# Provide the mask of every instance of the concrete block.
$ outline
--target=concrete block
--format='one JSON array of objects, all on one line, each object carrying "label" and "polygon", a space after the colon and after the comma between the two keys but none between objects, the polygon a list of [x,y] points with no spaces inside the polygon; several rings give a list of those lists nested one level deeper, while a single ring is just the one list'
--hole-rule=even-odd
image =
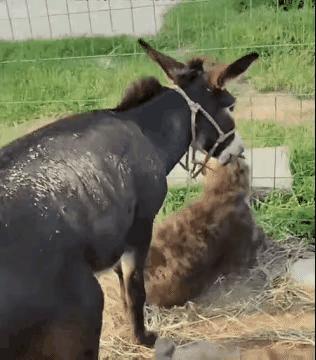
[{"label": "concrete block", "polygon": [[154,1],[156,6],[172,6],[182,1],[180,0],[156,0]]},{"label": "concrete block", "polygon": [[246,158],[248,163],[252,170],[252,187],[257,188],[265,188],[290,190],[293,181],[290,169],[288,149],[285,147],[268,147],[264,148],[256,148],[252,150],[248,150],[246,153]]},{"label": "concrete block", "polygon": [[156,1],[150,0],[131,0],[132,7],[154,7],[154,2]]},{"label": "concrete block", "polygon": [[90,0],[89,3],[89,5],[90,11],[94,12],[95,11],[109,10],[110,7],[109,2],[110,1],[96,0]]},{"label": "concrete block", "polygon": [[152,7],[139,7],[132,10],[133,12],[135,34],[139,35],[143,35],[147,34],[148,35],[157,33],[156,32],[155,17],[154,8]]},{"label": "concrete block", "polygon": [[[245,151],[246,160],[251,169],[252,188],[256,188],[279,189],[290,190],[293,182],[289,164],[289,156],[287,147],[279,147],[271,148],[259,148],[249,149]],[[188,182],[188,174],[178,163],[168,177],[168,185],[173,186],[186,185]],[[203,161],[205,156],[200,153],[197,153],[197,159]],[[202,177],[201,175],[195,180],[191,181],[193,184],[201,181]],[[183,157],[182,161],[184,163],[185,157]]]},{"label": "concrete block", "polygon": [[124,0],[109,0],[109,5],[110,9],[129,9],[131,8],[131,4],[129,0],[128,1]]},{"label": "concrete block", "polygon": [[10,17],[13,19],[16,18],[27,18],[28,16],[27,9],[25,1],[17,0],[9,0],[11,1],[7,1],[7,3],[9,10]]},{"label": "concrete block", "polygon": [[55,16],[50,16],[50,21],[52,29],[52,35],[55,39],[56,38],[64,37],[70,34],[70,28],[68,15],[53,15]]},{"label": "concrete block", "polygon": [[67,0],[55,0],[53,1],[47,1],[48,13],[51,15],[56,15],[67,14]]},{"label": "concrete block", "polygon": [[31,32],[29,22],[29,20],[25,18],[26,19],[12,19],[12,24],[14,36],[14,39],[17,40],[30,39],[31,37]]},{"label": "concrete block", "polygon": [[[32,28],[33,32],[28,31],[24,21],[17,22],[17,39],[29,39],[30,35],[34,38],[51,38],[51,31],[47,32],[48,16],[52,24],[52,37],[57,38],[69,36],[80,36],[90,34],[92,28],[92,35],[147,35],[151,35],[156,33],[160,29],[165,12],[173,6],[180,2],[180,0],[105,0],[47,0],[28,0],[28,8],[24,0],[8,0],[9,10],[11,19],[28,19],[28,10],[31,18]],[[7,23],[1,23],[4,25],[0,28],[0,38],[5,39],[12,39],[11,35],[8,31],[8,27]],[[7,20],[8,18],[6,6],[6,2],[0,0],[0,19]],[[91,27],[89,21],[89,32],[85,13],[90,13],[91,23]],[[69,26],[69,16],[72,20],[72,26]],[[101,21],[105,18],[104,23]],[[45,17],[47,21],[43,20]]]},{"label": "concrete block", "polygon": [[[45,1],[33,0],[26,0],[28,1],[28,5],[30,16],[31,18],[40,17],[47,17],[47,9]],[[40,19],[32,19],[34,23],[35,22],[39,21],[39,25],[41,23]]]},{"label": "concrete block", "polygon": [[87,11],[86,13],[78,14],[71,14],[69,15],[70,19],[71,29],[71,33],[76,36],[84,36],[91,35],[91,29],[89,15]]},{"label": "concrete block", "polygon": [[111,12],[113,28],[112,30],[114,35],[127,34],[133,34],[134,32],[132,18],[131,13],[131,9],[126,9],[122,10],[112,10]]},{"label": "concrete block", "polygon": [[[0,1],[0,20],[7,20],[9,19],[7,9],[6,3]],[[1,27],[1,31],[0,34],[1,36],[2,29]]]},{"label": "concrete block", "polygon": [[108,36],[112,34],[111,23],[111,21],[109,11],[101,11],[93,13],[90,14],[91,18],[91,22],[92,30],[93,34],[98,35],[108,35]]},{"label": "concrete block", "polygon": [[11,40],[13,39],[12,34],[10,22],[9,20],[0,19],[0,30],[1,28],[0,36],[0,40]]},{"label": "concrete block", "polygon": [[88,12],[88,1],[78,0],[68,0],[68,8],[70,15],[71,13],[82,12]]},{"label": "concrete block", "polygon": [[38,17],[40,18],[32,19],[31,23],[32,29],[32,35],[37,38],[39,39],[43,38],[44,39],[50,38],[51,32],[50,34],[50,29],[49,24],[48,17]]}]

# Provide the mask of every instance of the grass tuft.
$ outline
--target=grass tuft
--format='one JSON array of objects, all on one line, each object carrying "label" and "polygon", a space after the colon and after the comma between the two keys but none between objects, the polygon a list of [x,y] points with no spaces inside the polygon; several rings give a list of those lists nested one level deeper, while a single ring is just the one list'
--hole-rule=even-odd
[{"label": "grass tuft", "polygon": [[[129,83],[142,75],[156,75],[161,78],[162,74],[144,55],[134,56],[135,52],[142,52],[133,36],[119,36],[107,38],[81,38],[54,40],[38,40],[18,42],[0,41],[0,62],[18,62],[0,64],[0,123],[13,124],[58,113],[65,113],[110,106],[118,102],[123,90]],[[161,50],[190,49],[193,55],[209,55],[223,61],[231,61],[248,52],[255,50],[261,54],[260,61],[251,68],[248,74],[249,81],[260,91],[281,90],[297,93],[314,93],[314,10],[311,1],[305,1],[305,6],[300,9],[294,5],[286,11],[273,5],[275,1],[253,1],[251,9],[238,0],[195,2],[179,4],[167,14],[163,28],[151,41]],[[53,60],[30,63],[19,60],[56,58]],[[233,48],[228,50],[204,50],[200,53],[198,49]],[[132,54],[133,56],[119,56],[123,54]],[[75,58],[64,60],[65,56]],[[90,58],[80,58],[88,56],[98,56]],[[278,47],[286,43],[287,47]],[[112,55],[104,59],[103,55]]]}]

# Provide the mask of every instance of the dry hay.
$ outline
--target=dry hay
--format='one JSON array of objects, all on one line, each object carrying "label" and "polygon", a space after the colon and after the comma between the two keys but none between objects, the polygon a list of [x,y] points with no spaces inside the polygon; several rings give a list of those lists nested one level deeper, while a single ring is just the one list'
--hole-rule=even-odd
[{"label": "dry hay", "polygon": [[[220,279],[211,289],[195,302],[190,302],[182,307],[175,307],[171,309],[160,309],[154,306],[146,308],[146,319],[148,329],[159,331],[159,336],[169,338],[179,345],[198,340],[206,340],[222,344],[235,344],[245,351],[259,344],[261,348],[275,346],[284,346],[294,348],[302,346],[315,346],[315,340],[314,321],[315,299],[313,290],[298,286],[289,279],[284,270],[292,261],[305,256],[307,250],[303,242],[290,241],[281,248],[277,246],[270,246],[268,250],[258,256],[258,266],[242,276]],[[122,309],[117,281],[111,274],[100,276],[99,280],[106,294],[104,318],[104,327],[102,335],[100,356],[100,360],[133,359],[153,359],[155,354],[152,350],[132,344],[130,337],[130,325]]]}]

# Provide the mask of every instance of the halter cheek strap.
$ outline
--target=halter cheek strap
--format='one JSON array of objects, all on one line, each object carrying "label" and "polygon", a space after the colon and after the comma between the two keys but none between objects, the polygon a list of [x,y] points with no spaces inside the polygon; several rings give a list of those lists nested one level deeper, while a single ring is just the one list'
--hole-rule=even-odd
[{"label": "halter cheek strap", "polygon": [[[193,165],[193,169],[190,169],[190,162],[189,155],[190,147],[186,154],[186,159],[184,165],[180,160],[180,165],[187,171],[189,172],[192,178],[196,178],[200,173],[203,169],[210,158],[215,152],[218,146],[222,143],[229,137],[235,133],[235,129],[233,129],[227,133],[224,133],[220,127],[209,113],[205,111],[203,107],[199,103],[192,101],[182,88],[177,86],[173,88],[177,92],[185,99],[191,111],[191,127],[192,139],[191,144],[192,150],[191,161]],[[202,164],[196,161],[195,157],[196,151],[195,144],[196,146],[196,117],[199,110],[218,132],[218,137],[215,143],[206,156],[206,157]],[[201,165],[200,169],[195,171],[197,165]]]}]

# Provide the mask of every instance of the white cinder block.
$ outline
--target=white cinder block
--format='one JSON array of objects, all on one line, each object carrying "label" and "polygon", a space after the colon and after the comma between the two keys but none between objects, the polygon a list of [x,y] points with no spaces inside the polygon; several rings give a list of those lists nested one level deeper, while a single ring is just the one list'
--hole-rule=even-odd
[{"label": "white cinder block", "polygon": [[67,14],[67,0],[47,0],[47,5],[49,14],[52,15],[56,15]]},{"label": "white cinder block", "polygon": [[117,35],[122,34],[133,34],[133,24],[132,20],[131,11],[130,9],[124,10],[112,10],[111,12],[113,27],[113,33]]},{"label": "white cinder block", "polygon": [[131,4],[130,0],[107,0],[109,1],[109,5],[111,9],[127,9],[131,8]]},{"label": "white cinder block", "polygon": [[110,6],[109,5],[109,1],[94,0],[90,0],[89,3],[89,7],[91,12],[97,11],[108,10]]},{"label": "white cinder block", "polygon": [[71,31],[73,35],[77,35],[82,36],[91,35],[91,29],[89,15],[88,13],[85,13],[81,14],[70,14]]},{"label": "white cinder block", "polygon": [[[9,18],[7,12],[6,1],[0,0],[0,20],[17,19],[23,19],[15,23],[15,28],[16,37],[20,40],[30,38],[50,38],[52,32],[52,37],[60,37],[90,35],[102,35],[106,36],[117,35],[151,35],[160,29],[163,16],[168,9],[179,2],[179,0],[82,0],[8,0]],[[0,29],[0,38],[8,38],[10,29],[7,22],[2,22],[3,26]],[[32,27],[28,29],[25,20],[27,20],[30,15]],[[91,22],[87,20],[87,14],[90,14]],[[49,23],[52,23],[52,31],[49,30]],[[69,22],[71,17],[71,27]]]},{"label": "white cinder block", "polygon": [[[252,180],[252,188],[265,188],[290,190],[293,182],[292,175],[290,169],[288,149],[289,148],[280,146],[275,148],[261,148],[247,149],[245,152],[246,161],[251,168]],[[176,185],[185,185],[188,180],[188,173],[179,165],[177,165],[171,172],[168,177],[168,184],[173,186]],[[197,152],[197,160],[204,161],[204,156]],[[201,181],[201,176],[198,176],[197,182]],[[184,158],[182,160],[184,163]]]},{"label": "white cinder block", "polygon": [[153,9],[154,5],[154,1],[152,0],[133,0],[131,1],[132,7],[136,8],[139,7],[152,7]]},{"label": "white cinder block", "polygon": [[252,168],[252,186],[255,188],[261,187],[283,189],[291,189],[292,183],[292,177],[289,164],[289,160],[288,149],[285,147],[268,147],[266,148],[256,148],[252,150],[248,150],[246,153],[246,158],[249,164]]},{"label": "white cinder block", "polygon": [[141,7],[133,9],[133,14],[134,24],[135,34],[139,35],[150,34],[155,34],[156,30],[155,19],[154,8],[152,7],[144,7],[142,8]]},{"label": "white cinder block", "polygon": [[68,36],[70,35],[70,31],[69,20],[68,15],[56,15],[50,17],[50,21],[52,29],[52,35],[54,38],[58,38]]},{"label": "white cinder block", "polygon": [[68,7],[69,13],[80,12],[87,12],[88,10],[88,1],[80,0],[68,0]]},{"label": "white cinder block", "polygon": [[[47,17],[47,9],[45,0],[26,0],[28,1],[28,5],[30,16],[31,18],[40,17]],[[40,23],[41,23],[41,21],[37,21]]]},{"label": "white cinder block", "polygon": [[93,34],[98,35],[105,35],[109,36],[112,35],[111,22],[109,11],[101,11],[99,12],[91,13],[91,22],[92,30]]},{"label": "white cinder block", "polygon": [[12,19],[12,23],[14,35],[14,39],[17,40],[30,39],[31,37],[31,33],[28,19]]},{"label": "white cinder block", "polygon": [[34,37],[41,39],[46,39],[51,37],[50,27],[49,24],[48,17],[37,17],[39,18],[35,18],[31,19],[32,29],[32,33]]},{"label": "white cinder block", "polygon": [[25,0],[8,0],[7,2],[9,10],[10,17],[13,18],[27,18],[27,10]]},{"label": "white cinder block", "polygon": [[1,28],[0,35],[0,40],[11,40],[13,39],[10,22],[9,20],[0,19],[0,30]]},{"label": "white cinder block", "polygon": [[[0,1],[0,20],[7,20],[9,19],[7,9],[6,3]],[[1,36],[1,31],[0,34]]]}]

